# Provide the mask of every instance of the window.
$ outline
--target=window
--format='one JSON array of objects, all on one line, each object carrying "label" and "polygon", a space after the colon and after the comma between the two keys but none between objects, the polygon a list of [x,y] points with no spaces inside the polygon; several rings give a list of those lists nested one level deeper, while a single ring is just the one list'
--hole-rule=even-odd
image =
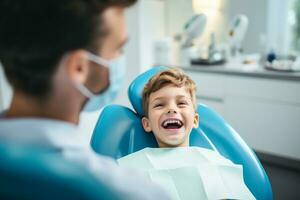
[{"label": "window", "polygon": [[300,0],[294,0],[290,9],[289,16],[289,21],[291,26],[292,32],[291,30],[292,37],[290,50],[295,51],[300,52]]}]

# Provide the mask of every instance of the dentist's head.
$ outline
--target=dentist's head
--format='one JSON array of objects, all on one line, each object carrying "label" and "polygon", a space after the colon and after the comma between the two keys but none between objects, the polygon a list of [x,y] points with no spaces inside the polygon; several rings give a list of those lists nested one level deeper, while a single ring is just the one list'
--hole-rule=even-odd
[{"label": "dentist's head", "polygon": [[78,124],[79,115],[82,110],[92,111],[100,108],[114,99],[120,87],[124,73],[124,58],[122,54],[122,48],[127,40],[127,33],[124,14],[126,8],[136,2],[136,0],[36,0],[29,1],[18,0],[1,0],[0,5],[0,60],[3,65],[6,76],[14,90],[11,106],[6,113],[6,117],[39,117],[59,119]]}]

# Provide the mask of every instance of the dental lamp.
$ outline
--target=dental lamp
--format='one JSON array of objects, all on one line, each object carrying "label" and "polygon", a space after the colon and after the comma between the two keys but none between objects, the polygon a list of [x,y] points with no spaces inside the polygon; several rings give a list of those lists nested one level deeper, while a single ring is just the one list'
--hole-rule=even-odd
[{"label": "dental lamp", "polygon": [[187,21],[184,27],[184,30],[181,36],[181,47],[182,49],[190,47],[193,45],[193,40],[200,36],[204,31],[206,25],[207,19],[206,15],[202,14],[197,14],[195,15]]},{"label": "dental lamp", "polygon": [[227,39],[229,46],[231,50],[232,55],[235,56],[241,49],[241,44],[244,38],[248,28],[248,18],[244,15],[236,15],[230,23],[228,32],[227,33]]}]

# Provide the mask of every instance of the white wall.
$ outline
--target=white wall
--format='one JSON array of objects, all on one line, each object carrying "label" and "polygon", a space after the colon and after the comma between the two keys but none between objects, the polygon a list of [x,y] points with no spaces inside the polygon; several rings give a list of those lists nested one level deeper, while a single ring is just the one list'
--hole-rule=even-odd
[{"label": "white wall", "polygon": [[169,36],[174,36],[174,35],[182,32],[183,30],[183,26],[186,21],[193,16],[192,0],[165,0],[166,4],[165,6],[166,24],[166,34]]},{"label": "white wall", "polygon": [[165,2],[157,0],[140,0],[138,3],[129,9],[126,16],[127,20],[129,39],[129,41],[125,48],[125,52],[127,60],[127,70],[126,79],[117,101],[115,103],[121,104],[126,106],[131,107],[127,95],[127,90],[129,85],[132,81],[137,75],[153,66],[154,62],[153,53],[153,42],[157,39],[165,36]]}]

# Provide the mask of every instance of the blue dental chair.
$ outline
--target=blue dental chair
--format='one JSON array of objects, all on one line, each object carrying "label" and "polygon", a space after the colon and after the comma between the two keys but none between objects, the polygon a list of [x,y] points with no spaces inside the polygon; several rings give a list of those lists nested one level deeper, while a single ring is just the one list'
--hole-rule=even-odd
[{"label": "blue dental chair", "polygon": [[[148,134],[144,131],[141,123],[141,119],[143,115],[142,104],[142,98],[141,94],[145,85],[152,76],[161,71],[168,68],[162,66],[155,67],[138,76],[130,85],[128,91],[128,95],[131,103],[135,111],[123,106],[117,105],[110,105],[104,108],[98,120],[91,139],[91,146],[97,153],[109,156],[116,159],[140,150],[146,147],[157,147],[156,140],[152,134]],[[199,128],[193,129],[190,138],[190,145],[202,147],[217,151],[225,157],[237,164],[243,165],[244,173],[244,179],[246,184],[254,196],[259,200],[269,200],[273,199],[271,185],[264,169],[255,154],[232,127],[221,117],[215,112],[205,105],[199,104],[197,110],[200,117]]]},{"label": "blue dental chair", "polygon": [[70,200],[104,200],[106,199],[121,200],[122,198],[118,196],[107,186],[105,182],[98,180],[95,176],[91,174],[83,167],[75,163],[66,160],[58,153],[46,148],[36,148],[12,144],[0,143],[0,199],[7,200],[31,200],[35,199],[44,200],[53,200],[57,199]]}]

